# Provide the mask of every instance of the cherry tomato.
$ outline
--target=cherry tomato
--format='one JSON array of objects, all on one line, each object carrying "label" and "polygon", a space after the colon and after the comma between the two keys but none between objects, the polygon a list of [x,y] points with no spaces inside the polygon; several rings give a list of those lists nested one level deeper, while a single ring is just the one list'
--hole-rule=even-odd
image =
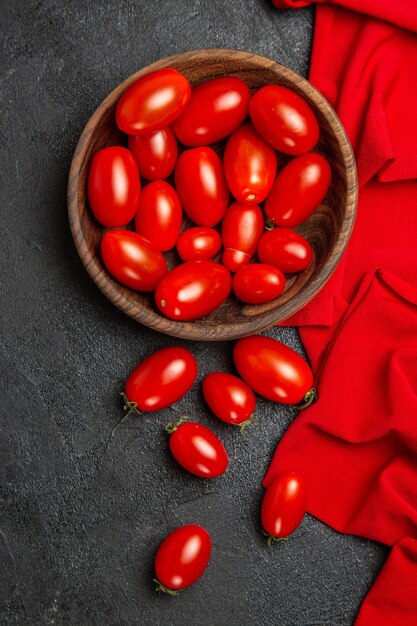
[{"label": "cherry tomato", "polygon": [[184,151],[178,159],[175,172],[175,184],[184,209],[190,219],[198,225],[212,227],[222,219],[229,202],[229,194],[223,170],[222,162],[215,152],[210,147],[202,147]]},{"label": "cherry tomato", "polygon": [[178,528],[169,535],[161,544],[156,554],[154,566],[158,585],[157,590],[176,595],[178,591],[191,585],[202,575],[208,564],[211,553],[211,541],[209,533],[202,527],[198,525],[190,524]]},{"label": "cherry tomato", "polygon": [[264,263],[272,265],[286,273],[298,272],[304,270],[311,264],[313,257],[313,251],[308,241],[303,238],[300,234],[293,230],[285,228],[276,228],[265,232],[262,236],[259,243],[258,252],[259,259]]},{"label": "cherry tomato", "polygon": [[126,403],[128,408],[146,412],[159,410],[171,406],[186,394],[194,383],[198,369],[196,360],[190,351],[180,346],[173,346],[159,350],[143,360],[131,373],[126,381],[124,390]]},{"label": "cherry tomato", "polygon": [[179,237],[177,243],[177,251],[182,260],[186,261],[206,259],[211,259],[220,251],[222,244],[222,240],[220,234],[214,229],[206,227],[194,227],[183,232]]},{"label": "cherry tomato", "polygon": [[222,235],[224,250],[222,260],[223,264],[232,272],[245,265],[249,262],[251,257],[256,251],[259,241],[264,229],[264,219],[261,209],[256,205],[249,206],[235,202],[226,210],[222,225]]},{"label": "cherry tomato", "polygon": [[278,474],[270,483],[264,496],[261,508],[261,513],[262,525],[266,533],[268,533],[271,539],[281,539],[286,537],[292,533],[300,524],[305,514],[307,505],[307,488],[304,480],[302,476],[293,472]]},{"label": "cherry tomato", "polygon": [[227,183],[231,192],[238,202],[246,204],[258,204],[266,198],[272,186],[276,174],[277,160],[276,153],[260,136],[251,124],[247,123],[238,128],[230,137],[226,145],[224,155],[224,166]]},{"label": "cherry tomato", "polygon": [[314,113],[305,100],[290,89],[277,85],[267,85],[258,90],[251,99],[249,112],[253,124],[262,137],[275,148],[281,152],[293,155],[298,155],[308,152],[317,144],[319,137],[319,126]]},{"label": "cherry tomato", "polygon": [[150,183],[143,189],[139,203],[139,205],[135,220],[136,231],[155,245],[155,247],[162,251],[168,250],[174,247],[178,238],[181,229],[182,221],[182,210],[180,201],[176,192],[172,186],[163,180],[158,180]]},{"label": "cherry tomato", "polygon": [[184,469],[197,476],[204,478],[214,478],[219,476],[226,471],[228,464],[228,455],[226,450],[222,443],[213,432],[201,424],[194,422],[186,422],[177,426],[169,424],[167,426],[168,432],[172,432],[169,441],[170,449],[175,459]]},{"label": "cherry tomato", "polygon": [[176,138],[171,128],[167,127],[147,135],[130,135],[128,138],[128,147],[135,159],[140,175],[149,180],[165,179],[172,173],[177,159],[178,149]]},{"label": "cherry tomato", "polygon": [[270,400],[285,404],[292,404],[300,402],[312,388],[313,376],[310,368],[306,361],[296,352],[275,339],[264,336],[256,335],[239,339],[234,348],[233,357],[235,365],[240,375],[256,393]]},{"label": "cherry tomato", "polygon": [[172,123],[184,110],[190,97],[191,89],[189,82],[184,76],[174,69],[166,68],[145,74],[129,87],[122,95],[117,105],[116,112],[116,123],[120,130],[131,135],[137,135],[148,134],[166,127]]},{"label": "cherry tomato", "polygon": [[317,208],[326,195],[330,185],[331,173],[330,167],[325,158],[316,153],[310,153],[294,158],[280,172],[265,203],[265,211],[270,220],[278,226],[291,227],[297,226],[307,219]]},{"label": "cherry tomato", "polygon": [[182,114],[176,120],[173,126],[176,136],[185,146],[204,146],[215,142],[227,136],[239,126],[247,116],[249,111],[250,91],[248,86],[241,79],[230,77],[222,77],[206,81],[192,89],[189,103]]},{"label": "cherry tomato", "polygon": [[101,253],[104,264],[111,275],[126,286],[139,291],[153,291],[166,273],[167,269],[166,262],[160,251],[151,243],[136,233],[126,230],[111,230],[104,234],[101,243]]},{"label": "cherry tomato", "polygon": [[243,302],[251,304],[260,304],[272,301],[282,293],[285,287],[285,278],[282,272],[273,266],[261,263],[255,263],[243,267],[238,270],[233,279],[233,289],[237,298]]},{"label": "cherry tomato", "polygon": [[229,424],[240,426],[250,422],[256,407],[256,399],[250,387],[243,381],[239,378],[231,374],[224,372],[213,372],[206,376],[203,381],[202,390],[204,398],[212,412],[222,421]]},{"label": "cherry tomato", "polygon": [[136,164],[131,154],[125,147],[113,146],[102,149],[95,153],[90,168],[88,180],[88,198],[91,209],[97,220],[106,227],[119,227],[124,226],[132,220],[136,212],[140,195],[140,180]]},{"label": "cherry tomato", "polygon": [[207,315],[224,302],[231,290],[231,278],[228,270],[220,264],[207,260],[191,261],[182,264],[171,270],[159,284],[155,294],[156,303],[160,311],[170,319],[186,321],[197,319]]}]

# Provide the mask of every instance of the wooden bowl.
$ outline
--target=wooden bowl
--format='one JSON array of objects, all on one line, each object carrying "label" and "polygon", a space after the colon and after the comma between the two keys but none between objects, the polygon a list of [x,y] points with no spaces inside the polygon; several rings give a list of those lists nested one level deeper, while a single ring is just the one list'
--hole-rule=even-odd
[{"label": "wooden bowl", "polygon": [[[87,124],[77,144],[69,175],[68,198],[69,218],[75,245],[88,272],[103,293],[117,306],[140,323],[166,334],[191,340],[219,340],[234,339],[261,331],[287,318],[300,309],[319,292],[335,269],[346,247],[353,227],[357,201],[357,180],[355,164],[351,146],[339,119],[330,105],[311,84],[289,68],[267,58],[240,51],[216,49],[188,52],[165,58],[137,72],[122,83],[102,102]],[[173,67],[185,75],[192,85],[220,76],[234,76],[243,79],[254,91],[266,84],[275,83],[292,89],[306,100],[315,112],[321,128],[321,137],[317,148],[330,162],[332,169],[332,185],[325,200],[313,215],[297,229],[312,245],[314,252],[314,262],[305,272],[288,277],[285,292],[274,301],[263,305],[247,305],[240,303],[232,296],[218,309],[203,319],[185,322],[173,321],[161,315],[155,306],[153,294],[141,294],[123,286],[110,276],[103,265],[100,255],[100,240],[104,229],[94,218],[88,206],[87,193],[87,178],[92,157],[97,150],[106,146],[126,143],[126,138],[117,128],[115,122],[115,107],[122,93],[141,76],[149,72],[166,67]],[[167,260],[170,268],[180,260],[174,251],[169,253]]]}]

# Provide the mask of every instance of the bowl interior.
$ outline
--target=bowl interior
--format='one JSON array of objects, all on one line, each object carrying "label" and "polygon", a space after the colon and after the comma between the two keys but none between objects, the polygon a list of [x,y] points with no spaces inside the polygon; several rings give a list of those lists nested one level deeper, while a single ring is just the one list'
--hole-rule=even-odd
[{"label": "bowl interior", "polygon": [[[69,218],[74,240],[84,265],[101,290],[121,309],[139,322],[169,335],[196,340],[218,340],[233,339],[258,332],[284,320],[304,306],[321,289],[336,267],[348,242],[353,226],[357,200],[357,183],[354,157],[343,127],[330,105],[310,83],[288,68],[266,58],[244,52],[224,50],[201,50],[168,57],[136,73],[119,86],[106,98],[93,115],[84,130],[77,145],[70,171],[68,193]],[[240,303],[232,296],[219,308],[203,319],[187,322],[172,321],[162,316],[156,308],[152,294],[142,294],[124,287],[110,276],[102,264],[99,247],[104,228],[95,220],[89,208],[87,198],[87,180],[91,159],[98,149],[111,145],[126,145],[126,137],[117,128],[115,122],[115,108],[122,92],[142,75],[162,67],[172,67],[183,73],[193,85],[219,76],[233,76],[243,79],[253,91],[269,83],[280,84],[293,90],[308,102],[317,116],[321,130],[320,141],[315,149],[328,159],[332,168],[332,183],[325,200],[310,218],[296,229],[310,242],[314,251],[314,261],[308,269],[296,275],[288,276],[285,292],[274,301],[261,305],[247,305]],[[168,266],[172,267],[180,261],[175,251],[167,253]],[[219,151],[225,143],[220,143],[214,148]]]}]

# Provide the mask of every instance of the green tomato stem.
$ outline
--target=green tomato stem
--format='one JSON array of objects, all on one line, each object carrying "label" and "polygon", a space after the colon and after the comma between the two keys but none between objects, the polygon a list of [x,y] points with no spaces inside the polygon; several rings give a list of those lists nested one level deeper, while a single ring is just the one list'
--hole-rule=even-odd
[{"label": "green tomato stem", "polygon": [[170,436],[182,423],[186,422],[189,418],[188,416],[181,416],[178,420],[174,422],[170,422],[166,424],[165,429]]},{"label": "green tomato stem", "polygon": [[298,406],[298,410],[302,410],[306,408],[316,401],[317,401],[318,397],[317,393],[315,388],[313,387],[308,391],[304,397],[303,402],[302,404]]},{"label": "green tomato stem", "polygon": [[168,587],[167,587],[161,583],[158,579],[154,578],[153,581],[157,584],[156,591],[158,592],[162,592],[172,596],[176,596],[179,595],[180,590],[175,590]]}]

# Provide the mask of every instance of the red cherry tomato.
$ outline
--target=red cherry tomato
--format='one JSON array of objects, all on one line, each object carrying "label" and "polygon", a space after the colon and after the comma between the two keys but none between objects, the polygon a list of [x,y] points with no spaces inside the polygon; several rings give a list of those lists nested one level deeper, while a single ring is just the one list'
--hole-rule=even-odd
[{"label": "red cherry tomato", "polygon": [[178,528],[169,535],[161,544],[156,554],[154,566],[158,584],[157,590],[176,595],[177,591],[192,585],[203,574],[208,564],[211,553],[211,541],[209,533],[201,526],[190,524]]},{"label": "red cherry tomato", "polygon": [[156,303],[160,311],[170,319],[186,321],[197,319],[207,315],[224,302],[231,290],[231,278],[228,270],[219,264],[208,260],[190,261],[182,264],[172,269],[159,284],[155,294]]},{"label": "red cherry tomato", "polygon": [[259,241],[264,229],[264,219],[261,209],[256,205],[250,206],[236,202],[227,209],[222,224],[222,236],[224,249],[222,262],[232,273],[249,262],[251,257],[256,251]]},{"label": "red cherry tomato", "polygon": [[140,180],[136,164],[131,154],[125,147],[113,146],[104,148],[95,153],[90,168],[88,180],[88,198],[91,209],[97,220],[106,227],[119,227],[124,226],[132,220],[136,212],[140,195]]},{"label": "red cherry tomato", "polygon": [[177,240],[181,229],[182,221],[182,210],[180,201],[176,192],[172,186],[163,180],[158,180],[150,183],[143,189],[139,203],[139,205],[135,220],[136,231],[155,245],[159,250],[164,251],[169,250],[175,246]]},{"label": "red cherry tomato", "polygon": [[267,85],[258,90],[251,99],[249,112],[253,124],[262,137],[275,148],[281,152],[293,155],[303,154],[313,149],[319,138],[319,127],[316,117],[307,102],[293,91],[278,85]]},{"label": "red cherry tomato", "polygon": [[172,123],[184,110],[190,97],[191,88],[187,78],[174,69],[164,68],[144,75],[129,87],[122,95],[117,105],[116,112],[116,123],[120,130],[131,135],[137,135],[148,134],[166,127]]},{"label": "red cherry tomato", "polygon": [[175,184],[184,209],[190,219],[198,225],[212,227],[222,219],[229,202],[229,192],[224,175],[222,162],[215,152],[210,147],[202,147],[184,151],[178,159],[175,172]]},{"label": "red cherry tomato", "polygon": [[213,143],[227,136],[241,124],[247,116],[249,111],[250,91],[248,86],[241,79],[230,77],[222,77],[206,81],[192,89],[189,103],[182,114],[176,120],[173,126],[176,135],[181,143],[187,146],[202,146]]},{"label": "red cherry tomato", "polygon": [[196,227],[184,231],[179,237],[177,243],[177,252],[183,261],[199,260],[212,258],[220,251],[222,244],[222,240],[220,234],[214,229],[206,227]]},{"label": "red cherry tomato", "polygon": [[305,514],[307,505],[307,488],[304,480],[302,476],[293,472],[278,474],[270,483],[264,496],[261,508],[261,513],[262,525],[266,533],[268,533],[271,539],[281,539],[286,537],[292,533],[300,524]]},{"label": "red cherry tomato", "polygon": [[143,360],[131,373],[126,381],[124,390],[126,403],[129,408],[147,412],[159,410],[171,406],[186,394],[194,383],[198,370],[197,363],[192,353],[183,347],[175,346],[159,350]]},{"label": "red cherry tomato", "polygon": [[276,225],[286,227],[295,227],[302,223],[315,211],[326,195],[330,185],[331,173],[330,167],[325,158],[316,153],[310,153],[294,158],[280,172],[265,203],[265,211],[270,220]]},{"label": "red cherry tomato", "polygon": [[128,147],[135,159],[140,175],[149,180],[165,179],[172,173],[177,159],[178,149],[176,138],[171,128],[167,127],[148,135],[130,135],[128,138]]},{"label": "red cherry tomato", "polygon": [[250,387],[243,381],[237,377],[231,374],[223,372],[213,372],[206,376],[203,381],[202,390],[204,398],[212,412],[221,420],[226,423],[242,427],[245,423],[249,423],[256,408],[256,399]]},{"label": "red cherry tomato", "polygon": [[272,265],[279,269],[285,273],[299,272],[305,269],[311,264],[313,257],[313,251],[308,241],[303,238],[300,234],[293,230],[285,228],[276,228],[265,232],[262,236],[259,243],[258,252],[259,259],[264,263]]},{"label": "red cherry tomato", "polygon": [[285,278],[282,272],[273,266],[261,263],[255,263],[243,267],[238,270],[233,279],[233,290],[237,298],[243,302],[251,304],[260,304],[272,301],[282,293],[285,287]]},{"label": "red cherry tomato", "polygon": [[226,145],[224,156],[224,166],[227,183],[231,192],[238,202],[246,204],[258,204],[264,200],[270,191],[276,174],[277,160],[275,151],[260,137],[251,124],[244,124],[231,135]]},{"label": "red cherry tomato", "polygon": [[219,476],[226,471],[228,464],[228,455],[225,448],[220,440],[207,428],[201,424],[194,422],[187,422],[177,426],[168,424],[167,428],[168,432],[172,432],[169,441],[170,449],[175,459],[184,469],[197,476],[204,478],[214,478]]},{"label": "red cherry tomato", "polygon": [[101,243],[101,253],[104,264],[111,275],[126,286],[139,291],[153,291],[166,273],[167,269],[166,262],[160,251],[150,242],[134,232],[123,230],[111,230],[104,234]]},{"label": "red cherry tomato", "polygon": [[240,375],[256,393],[272,401],[285,404],[294,404],[300,402],[311,390],[313,383],[313,376],[310,368],[306,361],[296,352],[273,338],[257,335],[240,339],[235,345],[233,355],[235,365]]}]

